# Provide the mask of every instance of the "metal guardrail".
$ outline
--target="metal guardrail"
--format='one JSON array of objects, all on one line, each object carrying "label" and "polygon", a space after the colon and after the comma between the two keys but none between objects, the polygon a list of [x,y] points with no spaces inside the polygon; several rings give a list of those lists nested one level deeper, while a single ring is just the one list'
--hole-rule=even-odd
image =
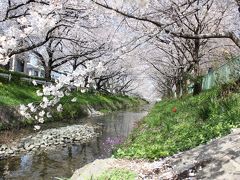
[{"label": "metal guardrail", "polygon": [[4,77],[9,78],[9,74],[0,73],[0,76]]},{"label": "metal guardrail", "polygon": [[[22,81],[26,81],[30,83],[32,83],[33,79],[38,85],[49,85],[53,83],[46,81],[33,78],[35,77],[29,78],[23,77],[19,79]],[[5,78],[8,79],[9,83],[11,81],[12,77],[12,75],[11,74],[1,73],[0,72],[0,76]],[[65,85],[65,87],[68,87],[73,90],[77,90],[78,88],[76,86],[72,85]],[[82,89],[84,89],[83,87]]]},{"label": "metal guardrail", "polygon": [[[48,84],[47,85],[51,84],[51,82],[48,82],[43,80],[35,79],[34,77],[30,78],[27,78],[23,77],[21,78],[20,79],[20,80],[30,82],[28,83],[32,83],[33,79],[38,85],[41,85],[46,84],[44,85]],[[1,73],[0,72],[0,76],[4,78],[8,79],[9,83],[11,81],[12,77],[12,75],[11,74]]]},{"label": "metal guardrail", "polygon": [[0,73],[0,76],[4,78],[8,79],[8,81],[11,81],[11,74]]},{"label": "metal guardrail", "polygon": [[40,80],[32,78],[20,78],[21,80],[31,82],[34,80],[37,84],[41,85],[45,84],[43,85],[47,85],[51,84],[51,82]]}]

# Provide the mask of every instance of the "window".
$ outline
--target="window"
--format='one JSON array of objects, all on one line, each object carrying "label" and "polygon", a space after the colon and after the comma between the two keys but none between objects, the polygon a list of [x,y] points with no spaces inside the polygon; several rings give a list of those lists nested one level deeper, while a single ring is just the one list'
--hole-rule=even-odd
[{"label": "window", "polygon": [[38,71],[35,70],[34,72],[34,76],[38,76]]}]

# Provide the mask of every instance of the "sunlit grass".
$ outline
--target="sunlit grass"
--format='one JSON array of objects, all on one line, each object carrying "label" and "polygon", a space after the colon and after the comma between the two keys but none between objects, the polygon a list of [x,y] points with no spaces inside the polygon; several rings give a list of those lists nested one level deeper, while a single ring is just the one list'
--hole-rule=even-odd
[{"label": "sunlit grass", "polygon": [[[119,148],[115,154],[117,157],[140,158],[156,159],[172,155],[178,152],[187,150],[207,142],[211,139],[228,134],[231,128],[240,126],[240,96],[239,92],[231,93],[224,97],[220,95],[220,89],[214,89],[203,93],[194,97],[189,95],[180,99],[165,100],[156,104],[148,115],[141,123],[138,129],[135,130],[125,143]],[[178,110],[174,113],[173,111],[174,106]]]},{"label": "sunlit grass", "polygon": [[0,81],[0,105],[7,105],[9,106],[23,104],[27,104],[27,103],[39,101],[40,99],[36,94],[36,92],[37,88],[32,85],[28,85],[27,83],[5,83]]}]

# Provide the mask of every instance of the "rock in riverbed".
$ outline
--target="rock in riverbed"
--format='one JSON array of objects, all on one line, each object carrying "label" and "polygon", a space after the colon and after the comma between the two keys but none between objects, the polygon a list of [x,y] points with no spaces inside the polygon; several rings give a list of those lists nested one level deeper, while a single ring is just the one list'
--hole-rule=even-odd
[{"label": "rock in riverbed", "polygon": [[13,145],[5,145],[7,144],[0,145],[0,159],[7,158],[5,157],[17,155],[20,152],[27,152],[36,150],[40,148],[45,149],[49,148],[53,148],[60,145],[63,146],[66,144],[77,143],[84,143],[92,140],[92,138],[96,137],[97,134],[94,132],[94,128],[90,126],[86,125],[72,125],[72,126],[50,129],[38,132],[38,133],[21,139],[18,143],[16,143]]}]

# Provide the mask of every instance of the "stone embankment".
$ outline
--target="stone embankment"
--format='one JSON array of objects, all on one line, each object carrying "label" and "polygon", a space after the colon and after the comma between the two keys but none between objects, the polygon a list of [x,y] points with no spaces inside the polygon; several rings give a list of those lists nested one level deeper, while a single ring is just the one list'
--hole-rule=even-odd
[{"label": "stone embankment", "polygon": [[9,145],[4,144],[0,145],[0,159],[3,159],[7,157],[19,155],[18,154],[29,152],[33,152],[40,149],[45,149],[43,150],[49,149],[56,148],[56,146],[60,146],[64,147],[68,144],[78,144],[85,143],[91,141],[94,137],[98,136],[96,132],[95,134],[94,127],[87,125],[73,125],[71,126],[63,127],[59,128],[49,129],[42,131],[40,131],[37,133],[21,139],[19,141]]}]

